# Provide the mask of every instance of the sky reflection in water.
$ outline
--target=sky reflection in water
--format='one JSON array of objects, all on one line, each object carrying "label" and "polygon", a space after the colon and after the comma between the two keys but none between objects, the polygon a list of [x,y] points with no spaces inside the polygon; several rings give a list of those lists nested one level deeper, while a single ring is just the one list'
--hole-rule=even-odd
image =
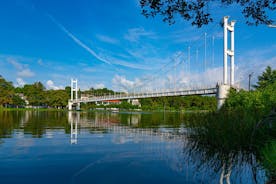
[{"label": "sky reflection in water", "polygon": [[[188,136],[189,132],[185,127],[186,115],[177,113],[121,113],[93,112],[89,113],[77,112],[30,112],[0,112],[1,119],[0,128],[1,143],[0,148],[0,169],[1,183],[125,183],[219,183],[223,169],[214,170],[209,161],[202,160],[200,150],[193,150]],[[229,179],[231,183],[254,183],[251,166],[246,162],[241,162],[240,165],[233,165]],[[257,181],[262,184],[266,180],[264,170],[257,168]]]}]

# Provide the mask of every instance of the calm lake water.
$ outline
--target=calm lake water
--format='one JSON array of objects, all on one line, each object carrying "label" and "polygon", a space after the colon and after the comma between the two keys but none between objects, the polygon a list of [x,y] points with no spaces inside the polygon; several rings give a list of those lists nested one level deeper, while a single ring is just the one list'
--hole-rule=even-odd
[{"label": "calm lake water", "polygon": [[[233,183],[265,183],[267,179],[265,170],[256,163],[251,163],[245,160],[232,164],[228,162],[221,161],[222,167],[214,166],[213,161],[218,158],[215,153],[206,159],[200,150],[194,150],[192,140],[188,137],[191,130],[187,125],[188,118],[197,114],[169,113],[133,113],[127,112],[123,113],[101,112],[47,112],[25,111],[15,111],[11,112],[0,112],[0,184],[19,183],[37,184],[45,183],[49,184],[62,183],[156,183],[219,183],[223,180]],[[252,153],[240,153],[249,155]]]}]

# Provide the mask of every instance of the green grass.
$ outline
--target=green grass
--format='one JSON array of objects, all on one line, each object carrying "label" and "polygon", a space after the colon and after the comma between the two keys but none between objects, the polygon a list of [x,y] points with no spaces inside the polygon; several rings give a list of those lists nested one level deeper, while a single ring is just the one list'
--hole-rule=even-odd
[{"label": "green grass", "polygon": [[270,177],[275,178],[276,178],[276,140],[272,141],[263,148],[262,153],[263,162],[262,162],[265,169],[269,170]]}]

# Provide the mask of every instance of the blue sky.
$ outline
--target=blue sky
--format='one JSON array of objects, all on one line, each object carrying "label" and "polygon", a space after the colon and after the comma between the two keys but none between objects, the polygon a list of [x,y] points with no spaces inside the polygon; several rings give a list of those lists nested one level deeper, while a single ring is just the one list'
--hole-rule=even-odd
[{"label": "blue sky", "polygon": [[[158,88],[191,88],[197,86],[213,86],[218,82],[222,81],[222,64],[223,34],[222,29],[218,24],[224,15],[229,15],[231,20],[237,20],[235,28],[235,47],[236,83],[242,87],[246,87],[249,73],[254,72],[252,81],[256,81],[258,75],[269,65],[276,69],[276,28],[269,28],[263,25],[257,27],[246,25],[238,7],[234,5],[230,7],[225,7],[215,4],[209,7],[214,16],[215,22],[200,29],[191,26],[189,22],[185,22],[177,18],[177,23],[170,26],[162,21],[160,17],[148,19],[141,15],[141,11],[138,0],[61,0],[57,1],[53,0],[42,1],[28,0],[11,0],[0,2],[0,75],[11,81],[17,86],[40,81],[49,89],[58,89],[70,85],[70,78],[77,78],[81,89],[106,87],[119,91],[148,90]],[[275,12],[270,12],[271,17],[276,19]],[[190,46],[190,63],[188,58]]]}]

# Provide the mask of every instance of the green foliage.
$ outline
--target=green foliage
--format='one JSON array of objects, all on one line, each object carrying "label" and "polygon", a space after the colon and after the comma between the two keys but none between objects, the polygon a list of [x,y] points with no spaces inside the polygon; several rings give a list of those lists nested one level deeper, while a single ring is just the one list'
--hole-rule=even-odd
[{"label": "green foliage", "polygon": [[267,87],[267,86],[276,82],[276,70],[272,70],[270,66],[267,66],[266,70],[263,72],[261,76],[258,76],[258,80],[257,85],[254,85],[254,86],[257,90],[261,90]]},{"label": "green foliage", "polygon": [[[212,146],[212,149],[218,151],[221,147],[227,153],[231,153],[231,161],[234,158],[238,159],[240,157],[232,157],[239,154],[237,152],[248,151],[253,152],[257,159],[268,171],[269,178],[275,178],[275,172],[276,168],[275,161],[276,149],[275,151],[276,129],[276,81],[268,80],[265,73],[270,73],[268,68],[260,78],[258,83],[261,87],[254,91],[236,91],[232,89],[222,109],[214,116],[206,117],[203,125],[198,127],[198,134],[204,138],[200,140],[200,144],[207,144],[206,140],[208,140],[208,144]],[[270,143],[272,139],[275,142]],[[213,146],[215,145],[219,146],[217,148]],[[216,118],[211,120],[210,118]]]},{"label": "green foliage", "polygon": [[82,94],[86,94],[92,96],[97,96],[112,95],[117,93],[112,90],[106,89],[108,88],[96,89],[92,88],[88,90],[82,92]]},{"label": "green foliage", "polygon": [[67,106],[68,100],[70,97],[70,96],[67,91],[63,90],[49,90],[48,92],[47,90],[46,97],[46,104],[49,106],[57,108],[63,108]]},{"label": "green foliage", "polygon": [[242,90],[238,92],[234,90],[231,90],[229,96],[226,101],[221,111],[245,110],[244,109],[250,112],[252,112],[252,115],[255,116],[261,117],[267,115],[272,109],[276,108],[276,82],[270,84],[261,90],[251,91],[250,92]]},{"label": "green foliage", "polygon": [[12,102],[12,98],[14,94],[14,88],[12,84],[12,82],[9,82],[5,80],[1,75],[0,78],[0,105],[4,105],[11,104]]},{"label": "green foliage", "polygon": [[59,108],[63,108],[67,106],[68,100],[70,98],[71,88],[67,87],[63,90],[47,90],[41,82],[36,82],[32,84],[27,84],[23,86],[25,87],[18,87],[14,88],[11,82],[7,82],[3,77],[0,77],[0,106],[15,107],[22,106],[26,105],[25,100],[24,100],[18,95],[24,95],[27,99],[29,103],[29,105],[35,106],[39,106]]},{"label": "green foliage", "polygon": [[[257,118],[253,113],[244,108],[245,109],[227,111],[225,110],[217,112],[198,114],[191,119],[189,121],[186,125],[189,130],[188,139],[189,139],[187,147],[185,149],[189,149],[189,155],[199,163],[199,167],[204,167],[204,165],[208,165],[216,171],[219,171],[226,164],[230,170],[232,166],[243,164],[247,164],[253,170],[263,164],[271,176],[272,171],[276,169],[274,164],[270,163],[270,159],[276,159],[271,157],[276,153],[271,147],[271,146],[266,149],[266,143],[276,138],[275,129],[271,127],[269,123],[260,123],[263,119],[260,117]],[[268,154],[264,160],[263,151]],[[276,117],[274,120],[274,126],[276,122]]]},{"label": "green foliage", "polygon": [[71,87],[70,86],[66,86],[65,89],[66,94],[70,97],[71,97]]},{"label": "green foliage", "polygon": [[16,106],[22,106],[26,105],[25,101],[19,96],[17,95],[13,95],[12,100],[12,104]]},{"label": "green foliage", "polygon": [[136,109],[139,107],[135,105],[133,105],[131,104],[126,101],[123,101],[122,103],[114,107],[117,107],[121,109]]},{"label": "green foliage", "polygon": [[265,146],[262,150],[263,164],[265,168],[269,170],[270,178],[276,178],[276,142],[275,140]]},{"label": "green foliage", "polygon": [[[266,81],[267,83],[257,90],[253,91],[238,91],[231,89],[228,97],[220,111],[198,115],[192,119],[187,123],[187,127],[191,128],[191,133],[189,136],[190,141],[188,147],[191,149],[190,154],[196,158],[200,157],[203,163],[208,163],[216,170],[222,168],[224,164],[233,165],[236,163],[240,163],[245,162],[252,167],[252,170],[261,165],[268,171],[268,177],[273,180],[276,168],[275,161],[276,149],[275,151],[276,129],[276,82],[267,79],[271,77],[259,77],[259,84],[264,83],[260,81]],[[267,70],[263,73],[272,73]],[[200,152],[200,156],[196,154]]]},{"label": "green foliage", "polygon": [[274,0],[230,0],[212,1],[196,0],[198,1],[182,0],[140,0],[140,5],[142,9],[142,14],[146,17],[154,17],[159,14],[163,19],[164,22],[168,22],[169,24],[173,24],[179,15],[184,21],[192,21],[191,24],[200,27],[209,23],[213,21],[213,19],[209,7],[223,5],[228,6],[233,4],[237,5],[241,7],[241,11],[244,16],[247,20],[246,23],[250,25],[266,24],[267,25],[273,23],[273,20],[269,16],[269,12],[275,10],[276,6],[276,1]]},{"label": "green foliage", "polygon": [[141,100],[142,109],[147,110],[208,110],[212,111],[216,109],[216,101],[215,97],[205,96],[188,96],[184,97],[165,97],[153,98],[141,99],[140,102]]},{"label": "green foliage", "polygon": [[46,104],[45,92],[45,88],[41,82],[36,82],[33,84],[28,84],[24,85],[23,89],[22,90],[24,94],[25,95],[26,95],[30,105],[37,106],[42,106]]}]

